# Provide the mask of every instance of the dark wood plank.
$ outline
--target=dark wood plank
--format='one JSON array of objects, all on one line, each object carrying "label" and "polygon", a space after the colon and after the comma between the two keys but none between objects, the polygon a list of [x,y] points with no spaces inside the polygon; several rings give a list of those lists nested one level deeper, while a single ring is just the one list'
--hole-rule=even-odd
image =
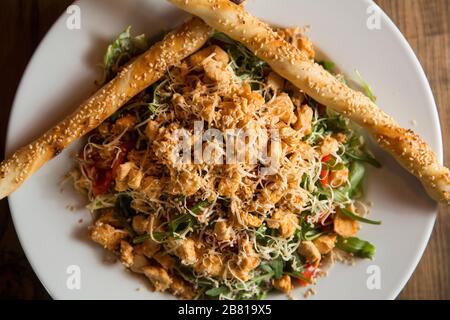
[{"label": "dark wood plank", "polygon": [[[446,152],[445,163],[450,166],[450,106],[448,102],[450,98],[450,0],[377,0],[376,2],[383,8],[399,27],[413,47],[421,62],[430,81],[439,108]],[[3,73],[0,79],[0,159],[4,158],[4,144],[10,109],[16,89],[27,63],[39,42],[56,19],[72,1],[68,0],[1,0],[0,5],[0,28],[3,32],[3,44],[0,50],[0,69]],[[439,216],[432,237],[425,253],[416,271],[399,297],[401,299],[450,299],[450,215],[450,209],[441,207]],[[23,253],[14,230],[6,201],[0,201],[0,298],[49,299],[48,295],[34,274]]]},{"label": "dark wood plank", "polygon": [[[439,111],[443,135],[446,166],[450,165],[450,77],[450,0],[378,0],[376,1],[393,20],[408,40],[418,57],[426,73],[431,85]],[[450,208],[442,206],[429,244],[414,274],[400,295],[399,299],[450,299]]]},{"label": "dark wood plank", "polygon": [[[43,0],[1,0],[0,5],[0,31],[2,29],[3,43],[0,49],[0,69],[2,73],[0,80],[0,159],[4,159],[5,140],[10,108],[14,98],[15,92],[27,64],[40,41],[54,22],[73,0],[59,0],[55,1]],[[31,299],[48,299],[49,296],[33,272],[23,253],[12,224],[7,201],[3,199],[0,203],[0,298]]]}]

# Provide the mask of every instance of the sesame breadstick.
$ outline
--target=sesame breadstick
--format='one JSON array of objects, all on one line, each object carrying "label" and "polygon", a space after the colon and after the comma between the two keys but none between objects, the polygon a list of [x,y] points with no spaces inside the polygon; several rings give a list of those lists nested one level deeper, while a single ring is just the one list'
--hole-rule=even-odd
[{"label": "sesame breadstick", "polygon": [[226,0],[168,0],[173,4],[182,9],[201,18],[208,24],[217,30],[225,33],[233,39],[242,43],[261,59],[265,61],[278,73],[314,99],[347,117],[370,132],[380,146],[392,154],[397,161],[411,173],[420,179],[431,198],[439,202],[450,204],[450,173],[449,169],[440,164],[436,156],[429,146],[415,132],[400,127],[394,120],[363,94],[353,90],[339,81],[321,66],[309,60],[305,55],[292,45],[286,42],[267,25],[245,11],[243,7]]},{"label": "sesame breadstick", "polygon": [[104,86],[85,102],[72,114],[35,141],[15,152],[11,157],[0,164],[0,200],[14,191],[28,178],[48,161],[63,151],[68,145],[97,127],[133,97],[158,80],[167,72],[168,68],[194,53],[205,44],[212,32],[211,28],[198,18],[193,18],[172,32],[122,69],[116,77]]}]

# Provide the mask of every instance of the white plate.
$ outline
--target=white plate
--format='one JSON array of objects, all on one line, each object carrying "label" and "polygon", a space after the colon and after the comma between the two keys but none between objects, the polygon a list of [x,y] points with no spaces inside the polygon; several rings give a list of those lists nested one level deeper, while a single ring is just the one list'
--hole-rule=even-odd
[{"label": "white plate", "polygon": [[[381,107],[396,118],[401,125],[415,129],[431,146],[442,160],[442,143],[437,111],[429,85],[420,64],[406,41],[388,17],[380,11],[380,30],[369,30],[366,24],[372,2],[367,0],[286,0],[282,1],[250,0],[247,8],[256,15],[272,23],[288,26],[311,25],[310,35],[314,43],[349,75],[357,68],[374,89]],[[71,111],[95,89],[94,80],[100,76],[96,67],[107,44],[120,32],[131,24],[136,32],[145,32],[150,35],[179,23],[185,16],[166,2],[159,0],[82,0],[75,3],[81,8],[81,30],[69,30],[66,26],[67,13],[59,19],[42,42],[30,63],[19,88],[12,112],[7,141],[7,153],[28,142]],[[59,180],[74,165],[70,155],[80,146],[73,146],[43,168],[9,198],[10,208],[21,243],[34,270],[52,297],[59,299],[161,299],[170,296],[148,292],[142,281],[126,272],[119,263],[113,264],[103,261],[104,251],[87,240],[86,228],[91,218],[85,209],[72,212],[65,207],[80,203],[81,198],[68,188],[61,194]],[[339,265],[334,267],[327,278],[318,281],[316,299],[394,299],[410,277],[422,254],[429,238],[438,208],[425,194],[419,183],[405,172],[385,153],[375,148],[377,155],[384,165],[382,170],[372,170],[368,179],[367,196],[373,203],[373,217],[384,221],[381,226],[364,225],[359,236],[372,242],[378,247],[375,261],[361,261],[354,267]],[[68,266],[77,265],[81,272],[81,289],[73,290],[67,286]],[[367,285],[371,265],[375,265],[381,273],[381,288],[370,290]],[[305,289],[294,292],[298,298]],[[283,299],[285,295],[274,295],[270,297]],[[135,291],[138,286],[144,290]]]}]

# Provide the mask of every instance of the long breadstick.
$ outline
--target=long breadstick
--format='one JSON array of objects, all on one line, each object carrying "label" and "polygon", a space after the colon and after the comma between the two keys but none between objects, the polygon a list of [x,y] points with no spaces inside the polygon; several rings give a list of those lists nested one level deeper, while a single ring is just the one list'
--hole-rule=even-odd
[{"label": "long breadstick", "polygon": [[51,129],[37,140],[15,152],[11,157],[0,164],[0,199],[4,198],[15,190],[29,177],[48,161],[58,154],[74,141],[94,129],[133,97],[163,76],[169,67],[178,63],[183,59],[189,56],[203,46],[211,35],[212,29],[201,20],[197,18],[193,18],[169,34],[161,41],[153,46],[146,52],[124,67],[118,75],[86,101],[71,115]]},{"label": "long breadstick", "polygon": [[235,40],[240,42],[250,49],[253,53],[266,62],[277,72],[320,103],[327,106],[344,115],[369,131],[380,145],[394,156],[397,161],[411,173],[420,179],[426,190],[434,200],[450,204],[450,173],[449,169],[441,165],[431,148],[414,132],[401,127],[368,98],[361,93],[353,90],[339,81],[319,65],[309,60],[296,48],[282,39],[266,24],[251,15],[241,6],[236,5],[227,0],[168,0],[178,7],[201,18],[208,24],[219,31],[223,32]]}]

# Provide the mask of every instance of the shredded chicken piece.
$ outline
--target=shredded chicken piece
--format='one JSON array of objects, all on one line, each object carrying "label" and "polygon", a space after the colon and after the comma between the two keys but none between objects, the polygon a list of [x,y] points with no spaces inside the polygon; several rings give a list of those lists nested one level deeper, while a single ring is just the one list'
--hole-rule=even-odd
[{"label": "shredded chicken piece", "polygon": [[149,261],[144,255],[140,254],[134,254],[133,260],[133,264],[130,267],[131,270],[136,273],[143,273],[143,268],[149,265]]},{"label": "shredded chicken piece", "polygon": [[164,269],[168,270],[172,269],[175,265],[175,259],[170,255],[166,253],[164,253],[160,251],[153,255],[153,259],[155,259]]},{"label": "shredded chicken piece", "polygon": [[175,251],[174,251],[177,256],[181,259],[181,263],[184,265],[193,265],[197,263],[199,259],[196,248],[196,242],[192,239],[189,238],[179,241],[172,240],[169,244],[170,247],[174,248]]},{"label": "shredded chicken piece", "polygon": [[190,56],[188,60],[191,67],[195,67],[201,65],[205,60],[206,59],[210,57],[216,61],[220,62],[226,65],[229,63],[229,57],[227,53],[221,48],[218,46],[214,45],[206,48]]},{"label": "shredded chicken piece", "polygon": [[136,117],[132,115],[128,114],[118,119],[115,123],[113,127],[113,131],[120,133],[124,131],[125,130],[129,130],[133,128],[136,125],[137,121]]},{"label": "shredded chicken piece", "polygon": [[215,277],[221,275],[223,271],[223,263],[221,257],[215,254],[210,254],[206,252],[204,253],[203,253],[200,260],[195,264],[194,269],[196,271],[201,274],[202,274]]},{"label": "shredded chicken piece", "polygon": [[294,233],[298,226],[299,221],[297,216],[288,212],[288,211],[281,209],[277,209],[272,213],[271,218],[267,220],[267,224],[270,228],[279,229],[280,235],[284,238],[290,238]]},{"label": "shredded chicken piece", "polygon": [[324,255],[329,253],[334,249],[336,241],[336,234],[330,234],[328,235],[323,235],[313,241],[314,244],[319,251],[321,255]]},{"label": "shredded chicken piece", "polygon": [[228,265],[228,269],[233,276],[236,277],[242,281],[248,281],[250,278],[250,272],[254,269],[260,264],[260,260],[253,247],[252,243],[247,240],[243,240],[239,252],[239,254],[235,256],[229,261]]},{"label": "shredded chicken piece", "polygon": [[284,89],[285,81],[281,76],[274,72],[270,72],[268,76],[267,77],[267,86],[273,90],[277,93],[283,90]]},{"label": "shredded chicken piece", "polygon": [[334,231],[339,235],[345,238],[351,237],[356,235],[359,230],[359,222],[348,217],[343,215],[338,211],[334,219]]},{"label": "shredded chicken piece", "polygon": [[291,278],[289,275],[284,275],[278,279],[273,279],[272,282],[274,287],[279,290],[287,294],[291,292],[292,291],[294,287],[292,283]]},{"label": "shredded chicken piece", "polygon": [[270,111],[271,116],[276,117],[280,120],[288,124],[294,123],[297,119],[294,113],[294,105],[292,101],[289,96],[285,93],[278,94],[278,96],[268,103],[269,113]]},{"label": "shredded chicken piece", "polygon": [[339,147],[339,145],[338,141],[334,138],[330,136],[327,136],[322,142],[319,149],[322,156],[325,156],[334,154],[338,151]]},{"label": "shredded chicken piece", "polygon": [[347,183],[349,175],[349,169],[345,168],[344,169],[331,171],[329,175],[329,181],[330,185],[334,188],[337,188],[342,186]]},{"label": "shredded chicken piece", "polygon": [[129,268],[130,267],[134,264],[134,259],[133,248],[128,242],[121,240],[120,243],[120,257],[122,262],[125,266]]},{"label": "shredded chicken piece", "polygon": [[152,258],[160,249],[160,245],[154,241],[150,239],[146,240],[142,243],[135,246],[135,249],[136,253],[141,254],[147,257],[148,258]]},{"label": "shredded chicken piece", "polygon": [[150,281],[156,291],[160,291],[162,292],[168,289],[171,285],[173,281],[172,280],[166,270],[162,268],[153,266],[146,266],[141,269],[144,274]]},{"label": "shredded chicken piece", "polygon": [[120,241],[128,237],[128,233],[120,229],[116,229],[112,226],[108,224],[98,221],[94,225],[90,230],[90,236],[93,241],[101,245],[106,249],[113,251],[120,245]]},{"label": "shredded chicken piece", "polygon": [[193,299],[195,295],[194,291],[191,286],[189,286],[186,282],[181,279],[177,277],[173,277],[170,285],[170,289],[174,295],[178,296],[184,299],[189,300]]},{"label": "shredded chicken piece", "polygon": [[319,250],[314,244],[312,241],[304,241],[299,245],[298,250],[299,254],[303,256],[310,262],[317,266],[319,265],[321,258],[321,254]]},{"label": "shredded chicken piece", "polygon": [[231,225],[225,220],[221,220],[216,222],[214,227],[214,231],[216,238],[220,241],[226,241],[231,239],[233,235],[233,230]]},{"label": "shredded chicken piece", "polygon": [[295,130],[300,131],[301,131],[303,135],[309,135],[312,131],[312,127],[313,111],[309,106],[305,104],[300,107],[297,107],[296,111],[297,121],[293,126]]},{"label": "shredded chicken piece", "polygon": [[127,190],[128,188],[133,189],[137,189],[140,187],[142,180],[144,176],[141,170],[139,170],[133,162],[127,162],[121,165],[120,165],[117,172],[115,188],[119,192]]}]

